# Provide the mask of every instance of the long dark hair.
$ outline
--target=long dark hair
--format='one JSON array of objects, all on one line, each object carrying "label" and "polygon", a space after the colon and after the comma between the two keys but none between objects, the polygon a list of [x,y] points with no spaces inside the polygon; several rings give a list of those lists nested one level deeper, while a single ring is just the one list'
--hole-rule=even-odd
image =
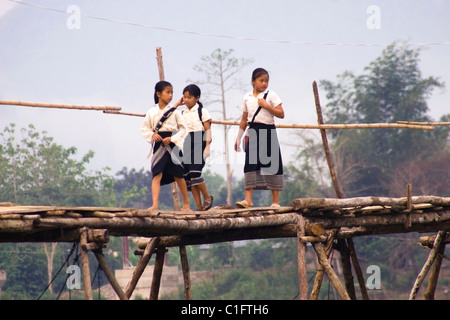
[{"label": "long dark hair", "polygon": [[252,81],[256,80],[259,77],[266,74],[269,76],[269,74],[267,70],[263,68],[257,68],[253,71],[252,76]]},{"label": "long dark hair", "polygon": [[159,99],[157,95],[158,91],[160,93],[167,87],[172,87],[171,83],[166,81],[160,81],[156,83],[155,87],[154,98],[155,104],[157,104],[159,103]]},{"label": "long dark hair", "polygon": [[[201,90],[198,86],[194,84],[191,84],[187,86],[183,89],[183,95],[186,91],[187,92],[191,95],[197,98],[197,97],[200,98],[201,94]],[[196,102],[199,104],[199,108],[202,108],[203,106],[201,102],[200,101]]]}]

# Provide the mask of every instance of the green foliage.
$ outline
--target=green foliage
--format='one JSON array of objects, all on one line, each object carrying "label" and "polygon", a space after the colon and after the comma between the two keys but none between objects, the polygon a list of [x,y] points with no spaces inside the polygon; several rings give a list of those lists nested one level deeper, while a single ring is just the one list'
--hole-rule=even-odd
[{"label": "green foliage", "polygon": [[[359,76],[346,72],[339,76],[336,84],[325,80],[320,82],[327,93],[328,104],[324,113],[328,123],[394,123],[398,121],[432,121],[426,114],[428,110],[427,100],[435,88],[443,88],[444,84],[434,77],[423,78],[419,68],[419,49],[411,49],[407,46],[392,44],[385,49],[380,57],[376,59],[365,68],[365,74]],[[347,155],[343,161],[342,168],[353,167],[353,179],[347,183],[347,196],[376,195],[386,195],[388,191],[385,183],[396,165],[403,163],[412,159],[424,160],[448,148],[448,128],[431,131],[389,128],[373,130],[344,130],[332,132],[335,143],[342,146],[342,153]]]},{"label": "green foliage", "polygon": [[74,158],[77,152],[75,147],[65,148],[53,142],[53,138],[47,136],[45,131],[40,133],[31,124],[26,128],[21,129],[22,139],[17,142],[15,125],[11,124],[0,133],[0,137],[3,141],[0,147],[0,172],[3,182],[0,188],[0,201],[9,202],[26,205],[102,206],[115,203],[114,196],[110,191],[114,181],[104,172],[97,171],[94,175],[88,175],[86,166],[94,156],[94,152],[90,151],[79,161]]},{"label": "green foliage", "polygon": [[[201,283],[192,285],[192,294],[194,300],[213,299],[221,300],[223,299],[236,300],[269,299],[267,300],[288,299],[295,299],[298,293],[298,280],[296,260],[296,242],[289,239],[270,239],[272,240],[251,241],[247,241],[245,245],[236,248],[236,267],[227,266],[214,270],[214,277]],[[183,299],[183,294],[181,289],[177,294],[164,296],[164,299]],[[229,243],[224,243],[221,247],[230,247]],[[209,252],[203,259],[210,260]],[[191,261],[190,255],[188,260]]]},{"label": "green foliage", "polygon": [[[86,166],[94,156],[94,152],[90,151],[79,160],[76,159],[77,149],[73,147],[67,149],[55,143],[52,138],[47,136],[46,132],[38,132],[33,125],[20,129],[22,139],[18,140],[15,124],[9,124],[0,135],[2,142],[0,146],[0,174],[2,181],[0,188],[0,202],[12,202],[22,205],[91,206],[115,206],[114,179],[106,174],[107,168],[103,172],[97,171],[93,174],[87,171]],[[36,299],[40,293],[44,290],[51,279],[48,278],[47,267],[48,263],[43,244],[37,243],[16,243],[12,244],[2,244],[0,248],[0,269],[5,269],[7,273],[7,280],[3,289],[2,299]],[[66,273],[59,269],[68,253],[70,244],[61,243],[55,249],[54,268],[52,277],[56,277],[52,285],[55,291],[65,285]],[[114,260],[107,256],[109,263],[114,266]]]}]

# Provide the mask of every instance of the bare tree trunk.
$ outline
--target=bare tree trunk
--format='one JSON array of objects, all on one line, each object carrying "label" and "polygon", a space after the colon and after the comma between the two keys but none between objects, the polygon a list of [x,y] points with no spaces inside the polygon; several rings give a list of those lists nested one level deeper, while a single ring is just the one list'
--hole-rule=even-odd
[{"label": "bare tree trunk", "polygon": [[56,242],[52,242],[51,244],[51,248],[49,251],[48,244],[49,243],[44,243],[44,248],[47,259],[47,267],[48,281],[49,285],[48,289],[50,293],[53,293],[53,290],[51,282],[53,270],[53,264],[56,247],[58,243]]},{"label": "bare tree trunk", "polygon": [[[232,172],[230,164],[228,144],[228,130],[229,126],[224,124],[223,128],[224,138],[224,152],[226,169],[227,187],[227,196],[226,201],[227,205],[231,205],[232,201]],[[226,122],[227,118],[226,109],[225,96],[225,92],[223,74],[223,70],[220,74],[220,84],[221,92],[222,110],[223,118]]]}]

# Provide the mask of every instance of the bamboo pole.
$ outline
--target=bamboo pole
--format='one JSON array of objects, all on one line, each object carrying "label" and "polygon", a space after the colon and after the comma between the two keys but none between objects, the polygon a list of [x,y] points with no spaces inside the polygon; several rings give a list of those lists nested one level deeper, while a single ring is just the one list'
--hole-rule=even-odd
[{"label": "bamboo pole", "polygon": [[[163,63],[161,47],[157,47],[156,50],[156,58],[158,67],[159,77],[160,81],[165,80],[164,70]],[[179,211],[180,207],[180,203],[177,185],[174,181],[171,184],[172,195],[174,204],[174,209]]]},{"label": "bamboo pole", "polygon": [[[340,250],[341,255],[340,255],[343,268],[344,279],[346,284],[347,291],[352,300],[356,300],[356,296],[351,269],[350,259],[349,252],[345,239],[337,239],[338,247]],[[325,129],[320,129],[321,136],[323,144],[324,151],[326,156],[327,162],[335,191],[338,198],[345,198],[337,178],[336,172],[333,160],[331,154]],[[319,126],[324,124],[322,112],[316,80],[313,83],[313,91],[315,102],[317,116]],[[338,229],[336,233],[337,235]]]},{"label": "bamboo pole", "polygon": [[163,65],[162,52],[161,47],[157,47],[156,50],[156,58],[158,67],[159,79],[162,80],[160,81],[165,80],[164,68]]},{"label": "bamboo pole", "polygon": [[442,242],[445,237],[446,231],[439,231],[434,242],[433,246],[427,259],[414,284],[409,297],[409,300],[415,300],[415,298],[419,289],[425,278],[431,266],[435,260],[442,244]]},{"label": "bamboo pole", "polygon": [[308,294],[308,285],[306,265],[306,252],[307,248],[305,242],[300,239],[305,236],[305,219],[300,214],[298,217],[297,230],[297,234],[298,266],[299,285],[300,289],[299,300],[307,300]]},{"label": "bamboo pole", "polygon": [[101,249],[96,249],[98,250],[93,250],[93,252],[101,268],[105,274],[111,285],[118,296],[120,300],[128,300],[120,285],[117,281],[113,273],[109,267]]},{"label": "bamboo pole", "polygon": [[80,234],[80,247],[82,266],[83,281],[85,297],[86,300],[93,300],[90,274],[89,261],[87,245],[87,228],[85,227],[81,229]]},{"label": "bamboo pole", "polygon": [[156,251],[156,258],[154,266],[153,273],[152,282],[150,291],[149,300],[158,300],[159,293],[162,273],[163,272],[164,260],[166,249],[165,247],[159,246]]},{"label": "bamboo pole", "polygon": [[[406,128],[411,129],[430,130],[434,130],[434,127],[430,125],[420,124],[410,124],[388,123],[370,123],[368,124],[275,124],[276,128],[299,129],[363,129],[386,128]],[[239,125],[239,122],[235,121],[215,120],[213,118],[212,123],[214,124],[235,125]]]},{"label": "bamboo pole", "polygon": [[190,274],[188,260],[186,249],[186,245],[185,247],[184,245],[179,247],[180,256],[182,272],[183,276],[184,284],[184,296],[185,300],[192,300],[191,287]]},{"label": "bamboo pole", "polygon": [[155,249],[159,242],[159,238],[152,238],[148,243],[133,273],[132,277],[125,290],[125,295],[128,300],[131,296],[137,284],[139,279],[144,271],[151,257],[155,250]]},{"label": "bamboo pole", "polygon": [[[275,128],[298,129],[365,129],[388,128],[403,128],[407,129],[430,130],[434,130],[434,126],[426,124],[414,124],[392,123],[380,123],[358,124],[279,124],[275,124]],[[105,109],[104,113],[111,114],[133,116],[141,117],[145,117],[145,114],[116,111],[106,110]],[[234,125],[238,126],[240,122],[236,121],[219,120],[211,119],[211,124]]]},{"label": "bamboo pole", "polygon": [[450,122],[423,122],[405,121],[398,121],[395,123],[402,124],[408,124],[417,125],[442,126],[450,125]]},{"label": "bamboo pole", "polygon": [[117,111],[121,110],[121,106],[104,106],[82,105],[59,104],[49,103],[32,102],[18,101],[11,101],[1,100],[0,105],[6,105],[25,106],[29,107],[52,108],[67,109],[86,110],[109,111]]}]

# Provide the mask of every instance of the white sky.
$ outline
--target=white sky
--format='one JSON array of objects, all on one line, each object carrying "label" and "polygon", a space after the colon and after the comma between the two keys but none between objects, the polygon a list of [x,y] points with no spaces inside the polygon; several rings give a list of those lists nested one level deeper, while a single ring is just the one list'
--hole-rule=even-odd
[{"label": "white sky", "polygon": [[[387,1],[335,0],[308,1],[304,0],[233,0],[221,1],[207,0],[133,1],[105,0],[22,0],[32,6],[6,0],[0,0],[0,100],[14,100],[81,105],[106,105],[121,106],[123,112],[144,113],[153,105],[154,84],[159,80],[156,59],[156,48],[161,46],[166,80],[174,85],[175,96],[179,95],[189,79],[200,80],[204,75],[194,73],[193,67],[216,49],[234,50],[233,57],[254,59],[238,76],[247,86],[241,91],[230,91],[227,97],[228,115],[236,120],[240,115],[239,107],[245,91],[249,91],[251,72],[255,67],[263,67],[269,70],[271,77],[270,88],[282,98],[286,117],[277,123],[317,123],[311,82],[325,79],[334,81],[337,75],[349,70],[360,75],[364,67],[378,57],[388,43],[408,41],[414,47],[424,43],[419,65],[424,77],[433,76],[450,85],[448,67],[450,63],[450,0],[391,0]],[[45,130],[60,145],[77,147],[79,158],[90,150],[96,151],[90,169],[110,167],[112,175],[122,168],[149,169],[150,161],[147,157],[150,146],[139,133],[143,118],[103,114],[98,111],[77,111],[0,105],[0,131],[11,122],[22,128],[31,123],[40,131]],[[214,124],[212,156],[207,162],[211,171],[224,174],[222,127]],[[449,112],[449,92],[437,90],[429,100],[429,115],[435,120]],[[300,142],[291,129],[279,129],[285,163],[291,162],[295,144]],[[235,176],[242,174],[243,156],[232,151],[235,134],[231,132],[230,149]],[[379,28],[370,29],[366,23],[373,21],[373,11],[366,12],[371,4],[379,8]],[[69,29],[68,24],[76,22],[67,10],[72,5],[80,10],[79,29]],[[221,118],[218,105],[206,105],[214,117]],[[326,104],[325,93],[319,86],[322,107]],[[159,28],[170,28],[179,31],[167,31]]]}]

